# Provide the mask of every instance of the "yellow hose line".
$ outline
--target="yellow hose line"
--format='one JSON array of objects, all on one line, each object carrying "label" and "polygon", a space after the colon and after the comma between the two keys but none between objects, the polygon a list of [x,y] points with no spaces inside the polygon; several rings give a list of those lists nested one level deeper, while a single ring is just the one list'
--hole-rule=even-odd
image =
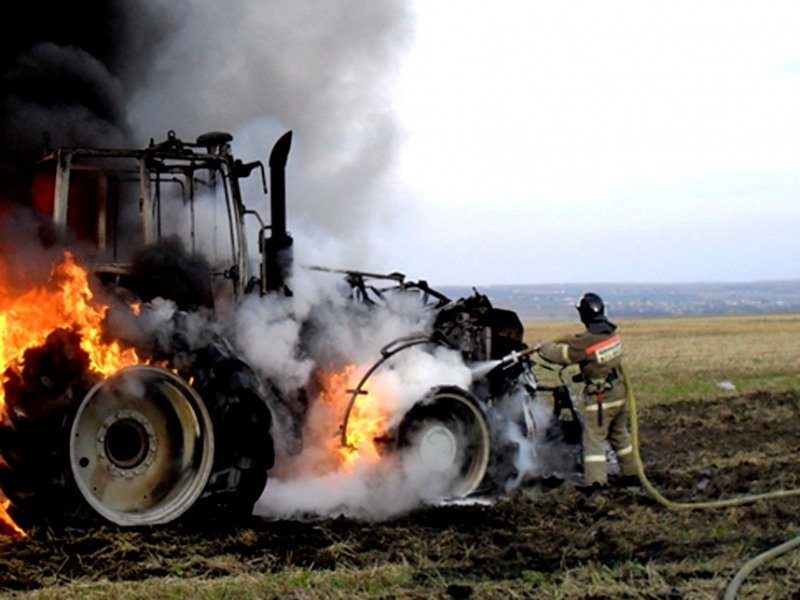
[{"label": "yellow hose line", "polygon": [[630,413],[633,454],[638,477],[643,487],[654,500],[666,508],[678,510],[690,510],[727,507],[747,504],[762,500],[795,496],[800,496],[800,488],[788,490],[780,490],[772,492],[749,495],[722,500],[686,503],[672,501],[664,497],[647,478],[642,460],[640,456],[637,407],[633,390],[624,369],[619,368],[626,387]]}]

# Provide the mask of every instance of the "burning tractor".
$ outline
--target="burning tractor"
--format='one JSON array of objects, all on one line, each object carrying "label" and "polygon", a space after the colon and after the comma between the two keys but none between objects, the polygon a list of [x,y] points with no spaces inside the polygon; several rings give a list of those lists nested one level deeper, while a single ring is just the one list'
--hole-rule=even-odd
[{"label": "burning tractor", "polygon": [[[285,172],[292,132],[278,139],[269,158],[270,223],[244,203],[244,182],[255,173],[266,195],[268,174],[260,161],[245,163],[232,155],[230,134],[213,132],[188,144],[171,132],[165,141],[140,150],[62,149],[48,153],[41,162],[32,190],[33,206],[48,219],[57,237],[69,234],[86,257],[107,298],[123,311],[95,308],[88,276],[69,253],[54,273],[61,290],[58,300],[38,290],[11,301],[0,295],[4,341],[0,354],[5,370],[0,399],[0,488],[22,516],[98,516],[121,526],[160,525],[190,515],[250,515],[266,484],[268,472],[275,466],[275,427],[303,428],[309,390],[285,390],[253,367],[213,318],[221,307],[240,305],[246,297],[291,296],[293,240],[286,228]],[[339,445],[353,449],[353,417],[375,375],[412,350],[457,355],[469,376],[457,383],[432,384],[374,437],[381,452],[422,466],[437,482],[436,497],[457,498],[488,491],[502,491],[531,475],[518,463],[522,453],[536,451],[537,435],[574,443],[579,426],[568,385],[542,386],[532,372],[531,350],[523,342],[523,326],[515,313],[493,307],[480,293],[454,302],[423,282],[408,282],[403,275],[317,269],[342,275],[351,301],[367,313],[397,297],[412,298],[425,316],[421,333],[402,336],[387,344],[356,385],[349,384],[339,420]],[[210,210],[224,222],[223,232],[204,230],[198,215]],[[35,306],[48,307],[37,328],[19,316]],[[542,390],[554,394],[545,420],[535,414]],[[257,231],[257,259],[248,252],[248,232]],[[542,428],[554,413],[556,427]]]},{"label": "burning tractor", "polygon": [[[438,499],[456,499],[474,495],[497,495],[524,484],[566,480],[576,475],[580,451],[580,423],[571,389],[564,379],[565,368],[560,368],[555,384],[542,384],[535,373],[533,357],[538,347],[529,347],[523,342],[524,328],[515,312],[493,307],[488,298],[475,291],[473,295],[453,301],[422,282],[405,282],[394,273],[397,284],[381,291],[378,295],[414,290],[423,294],[425,302],[433,298],[430,325],[427,332],[399,338],[382,348],[379,359],[367,370],[351,393],[343,418],[340,443],[344,446],[348,444],[348,417],[373,376],[403,353],[419,347],[432,354],[440,350],[456,353],[468,370],[468,379],[457,384],[433,385],[405,411],[398,425],[391,430],[391,447],[405,460],[423,467],[427,478],[436,482],[433,492]],[[364,292],[363,273],[350,273],[359,279],[356,288]],[[550,401],[542,402],[542,393],[548,394]],[[365,274],[374,278],[387,277]]]}]

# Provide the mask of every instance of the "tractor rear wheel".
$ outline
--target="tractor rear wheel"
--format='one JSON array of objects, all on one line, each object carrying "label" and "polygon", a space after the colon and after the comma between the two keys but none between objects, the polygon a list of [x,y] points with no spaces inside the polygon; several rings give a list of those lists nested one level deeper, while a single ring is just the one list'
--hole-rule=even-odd
[{"label": "tractor rear wheel", "polygon": [[69,450],[71,472],[82,496],[91,507],[104,518],[118,525],[131,526],[163,524],[178,518],[194,504],[207,484],[214,461],[214,429],[209,415],[201,398],[183,379],[160,367],[140,365],[122,370],[97,384],[82,401],[72,422]]},{"label": "tractor rear wheel", "polygon": [[258,378],[223,339],[179,357],[164,357],[168,365],[183,364],[183,372],[143,364],[126,368],[103,380],[90,372],[88,358],[79,346],[80,337],[72,332],[56,330],[41,348],[27,352],[23,370],[6,373],[5,389],[6,411],[0,426],[0,489],[12,503],[12,515],[24,528],[39,522],[92,521],[99,517],[122,526],[142,526],[165,523],[178,519],[229,520],[249,517],[266,484],[268,470],[274,465],[271,405],[280,402],[278,390]]}]

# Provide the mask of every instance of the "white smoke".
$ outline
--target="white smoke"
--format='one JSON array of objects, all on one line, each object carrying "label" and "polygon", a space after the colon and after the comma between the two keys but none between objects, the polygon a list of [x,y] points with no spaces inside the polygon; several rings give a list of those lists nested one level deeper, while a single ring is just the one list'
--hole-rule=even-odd
[{"label": "white smoke", "polygon": [[[273,517],[343,515],[371,519],[385,518],[417,507],[441,493],[445,478],[441,472],[433,474],[409,461],[400,461],[396,453],[387,452],[379,462],[362,457],[346,468],[338,457],[346,396],[335,406],[321,400],[315,374],[337,372],[352,364],[346,388],[352,389],[381,355],[380,350],[396,339],[430,330],[431,313],[414,293],[389,293],[380,305],[367,306],[350,299],[341,274],[298,269],[290,282],[292,297],[265,296],[247,298],[233,315],[233,340],[259,374],[273,381],[287,398],[302,387],[308,394],[301,414],[289,414],[298,407],[277,407],[275,435],[279,458],[255,513]],[[410,408],[436,386],[453,385],[468,389],[472,375],[457,351],[444,348],[429,350],[415,345],[390,357],[364,386],[385,419],[386,433],[392,433]],[[283,438],[299,435],[292,421],[300,421],[302,438],[299,444]],[[353,400],[356,406],[367,401],[360,394]]]},{"label": "white smoke", "polygon": [[[464,363],[459,352],[441,347],[436,347],[432,352],[424,350],[419,347],[414,347],[397,355],[397,359],[388,367],[386,372],[377,384],[380,393],[395,399],[393,416],[398,419],[435,386],[455,386],[465,390],[469,389],[471,382],[471,371]],[[399,421],[393,420],[389,425],[396,425]]]},{"label": "white smoke", "polygon": [[275,518],[313,518],[321,515],[340,516],[371,520],[381,520],[409,511],[437,498],[441,491],[442,477],[439,473],[434,480],[429,472],[413,464],[397,464],[397,457],[390,457],[377,465],[361,467],[353,472],[331,472],[317,476],[291,479],[271,479],[264,493],[255,508],[255,514]]},{"label": "white smoke", "polygon": [[235,311],[234,326],[234,338],[238,346],[245,354],[251,364],[263,375],[272,379],[281,390],[289,391],[305,386],[314,368],[313,360],[303,354],[300,337],[301,331],[301,321],[292,311],[291,298],[274,297],[266,298],[252,296],[245,299],[241,306]]}]

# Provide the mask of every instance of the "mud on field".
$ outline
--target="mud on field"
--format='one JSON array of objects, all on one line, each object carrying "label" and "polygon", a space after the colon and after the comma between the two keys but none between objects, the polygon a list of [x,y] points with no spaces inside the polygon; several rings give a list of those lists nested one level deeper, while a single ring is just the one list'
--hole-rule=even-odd
[{"label": "mud on field", "polygon": [[[275,573],[301,567],[317,572],[377,569],[396,564],[411,576],[384,591],[385,596],[625,598],[719,598],[736,570],[749,558],[796,535],[800,518],[800,498],[791,498],[726,509],[671,512],[636,490],[613,489],[607,494],[587,497],[566,484],[549,489],[526,490],[488,505],[430,507],[387,522],[369,523],[338,519],[311,522],[251,520],[236,526],[209,523],[133,531],[73,524],[65,527],[31,527],[26,541],[0,540],[0,589],[5,592],[37,589],[79,581],[139,581],[165,577],[212,579],[230,575]],[[800,392],[728,397],[706,402],[681,402],[641,409],[642,454],[650,480],[670,499],[689,501],[800,487]],[[798,557],[790,555],[761,567],[744,582],[743,597],[800,597]],[[295,589],[297,595],[352,595],[352,591]]]}]

